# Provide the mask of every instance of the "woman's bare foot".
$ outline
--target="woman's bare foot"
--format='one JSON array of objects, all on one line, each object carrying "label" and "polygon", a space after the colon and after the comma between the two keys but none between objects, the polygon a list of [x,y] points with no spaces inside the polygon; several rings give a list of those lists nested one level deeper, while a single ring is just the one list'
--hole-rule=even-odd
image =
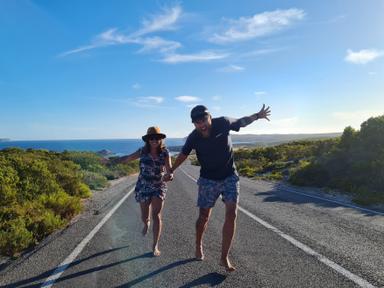
[{"label": "woman's bare foot", "polygon": [[229,258],[224,258],[226,259],[221,259],[220,264],[222,266],[226,269],[227,272],[232,272],[236,270],[236,268],[232,265],[228,259]]},{"label": "woman's bare foot", "polygon": [[202,250],[202,247],[201,246],[197,246],[196,249],[195,256],[196,260],[201,261],[205,260],[204,259],[204,254]]},{"label": "woman's bare foot", "polygon": [[142,235],[145,236],[148,232],[149,227],[150,225],[150,221],[147,221],[144,225],[143,229],[142,230]]},{"label": "woman's bare foot", "polygon": [[153,249],[153,256],[156,257],[160,256],[161,254],[160,250],[158,249],[157,244]]}]

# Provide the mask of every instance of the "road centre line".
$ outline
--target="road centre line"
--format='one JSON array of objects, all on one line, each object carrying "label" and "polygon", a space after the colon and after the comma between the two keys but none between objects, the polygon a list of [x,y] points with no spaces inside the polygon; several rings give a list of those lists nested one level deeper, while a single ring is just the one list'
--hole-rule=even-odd
[{"label": "road centre line", "polygon": [[56,269],[51,276],[47,278],[41,287],[52,287],[56,280],[59,279],[62,274],[66,269],[72,263],[85,247],[88,243],[95,235],[100,229],[109,219],[120,206],[134,190],[134,188],[132,188],[102,219],[93,229],[77,246],[72,252]]},{"label": "road centre line", "polygon": [[[286,234],[277,228],[253,214],[239,205],[238,204],[238,209],[246,215],[252,219],[256,221],[266,228],[276,233],[280,236],[285,239],[289,242],[309,255],[315,257],[319,261],[341,274],[361,287],[368,288],[373,288],[377,287],[357,275],[356,275],[324,256],[318,253],[308,246],[300,242],[294,238]],[[184,174],[195,182],[198,182],[195,178],[187,173],[184,169],[180,168],[180,169]]]}]

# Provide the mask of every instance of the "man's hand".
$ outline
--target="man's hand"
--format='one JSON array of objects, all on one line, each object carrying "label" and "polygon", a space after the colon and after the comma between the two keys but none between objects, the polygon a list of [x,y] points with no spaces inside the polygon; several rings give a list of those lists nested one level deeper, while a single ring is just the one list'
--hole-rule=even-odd
[{"label": "man's hand", "polygon": [[271,113],[269,105],[266,109],[264,103],[263,106],[261,110],[256,114],[258,119],[262,119],[264,118],[268,120],[269,121],[271,120],[268,117]]}]

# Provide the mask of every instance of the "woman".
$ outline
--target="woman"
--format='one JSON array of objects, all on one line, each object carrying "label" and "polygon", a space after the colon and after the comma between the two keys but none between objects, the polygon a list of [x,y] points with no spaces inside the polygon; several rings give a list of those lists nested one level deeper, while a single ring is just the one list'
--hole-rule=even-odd
[{"label": "woman", "polygon": [[173,177],[169,152],[162,141],[167,135],[160,133],[160,127],[149,127],[146,134],[142,138],[146,145],[132,154],[119,158],[116,162],[128,162],[140,158],[140,172],[135,189],[135,200],[140,203],[142,220],[144,224],[142,234],[146,236],[150,223],[150,210],[152,210],[153,230],[153,256],[160,256],[158,244],[162,228],[161,212],[167,189],[166,181],[170,181]]}]

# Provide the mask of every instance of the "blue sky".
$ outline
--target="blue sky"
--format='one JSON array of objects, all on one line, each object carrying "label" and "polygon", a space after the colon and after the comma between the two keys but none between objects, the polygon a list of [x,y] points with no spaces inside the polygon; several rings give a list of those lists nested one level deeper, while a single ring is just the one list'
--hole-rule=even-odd
[{"label": "blue sky", "polygon": [[369,117],[384,114],[384,16],[384,0],[358,1],[354,0],[334,1],[256,1],[252,0],[220,1],[143,1],[133,0],[93,1],[77,0],[55,1],[0,0],[0,36],[1,40],[0,69],[0,137],[23,140],[34,139],[78,139],[137,138],[144,134],[148,126],[157,125],[170,137],[185,137],[193,128],[189,116],[190,108],[197,104],[205,104],[214,116],[240,117],[257,112],[264,103],[270,106],[272,111],[271,121],[259,121],[240,131],[253,134],[339,132],[349,125],[356,128]]}]

